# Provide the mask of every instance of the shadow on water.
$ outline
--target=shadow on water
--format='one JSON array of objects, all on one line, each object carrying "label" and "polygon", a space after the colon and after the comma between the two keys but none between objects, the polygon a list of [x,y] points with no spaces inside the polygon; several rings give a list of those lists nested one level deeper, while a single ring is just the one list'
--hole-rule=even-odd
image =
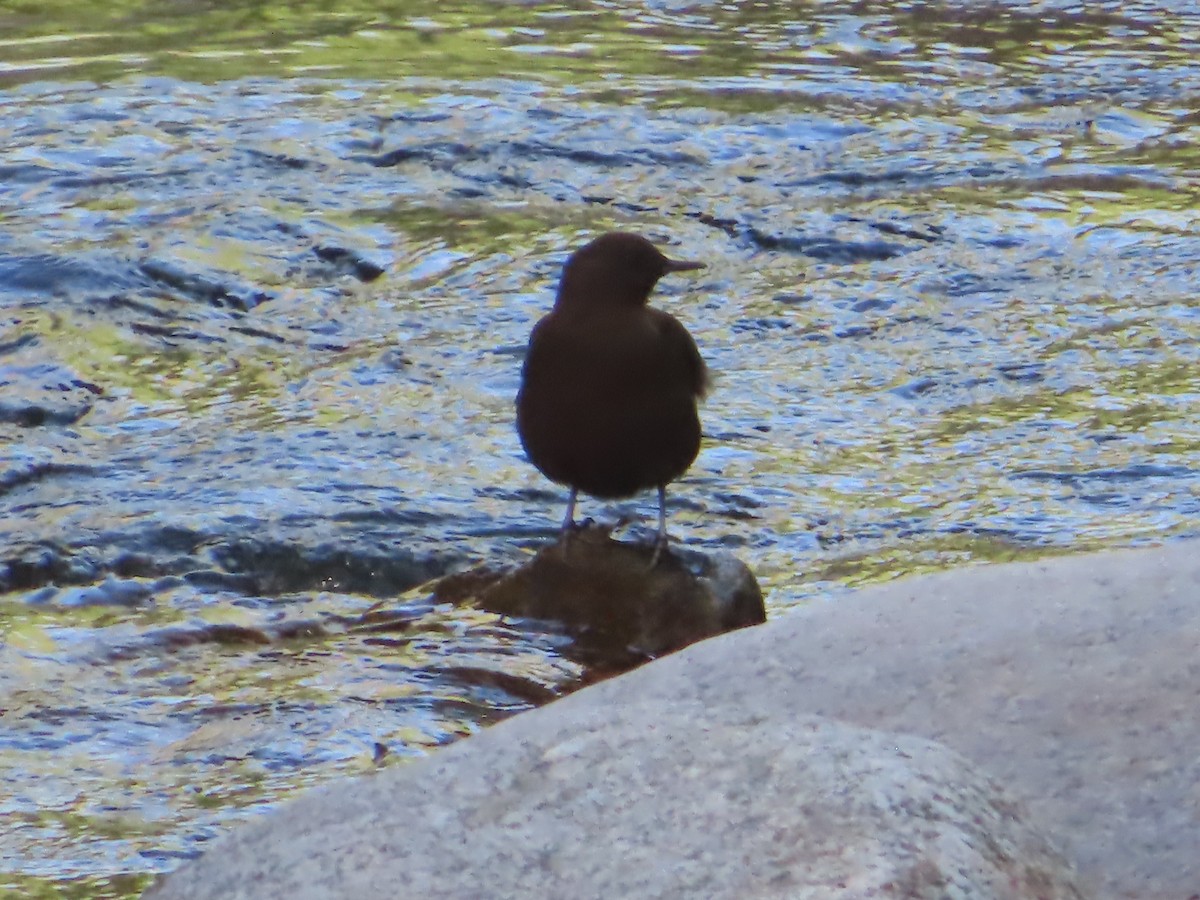
[{"label": "shadow on water", "polygon": [[[126,897],[239,820],[318,782],[402,760],[570,690],[590,676],[563,632],[436,600],[422,584],[475,562],[512,562],[552,535],[564,498],[521,458],[511,406],[528,327],[546,310],[565,253],[602,229],[636,229],[709,267],[694,280],[662,285],[658,298],[690,327],[715,373],[700,459],[672,495],[675,538],[696,549],[732,549],[756,571],[775,613],[849,586],[969,562],[1139,543],[1194,531],[1200,504],[1196,187],[1200,20],[1190,6],[1103,4],[1082,12],[999,4],[980,6],[594,4],[210,5],[187,12],[138,3],[0,12],[0,608],[0,755],[6,775],[3,889],[33,896]],[[613,506],[588,502],[586,515],[648,519],[653,498]]]}]

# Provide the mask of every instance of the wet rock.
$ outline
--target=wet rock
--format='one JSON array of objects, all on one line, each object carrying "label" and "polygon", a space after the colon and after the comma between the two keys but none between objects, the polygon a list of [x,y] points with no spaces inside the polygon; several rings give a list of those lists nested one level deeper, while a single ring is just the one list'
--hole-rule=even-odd
[{"label": "wet rock", "polygon": [[594,146],[573,146],[542,141],[514,141],[508,144],[507,149],[521,157],[531,158],[546,157],[565,160],[574,164],[607,168],[625,168],[631,166],[660,166],[666,168],[703,166],[705,160],[695,154],[678,151],[668,151],[650,147],[632,148],[619,152],[597,150]]},{"label": "wet rock", "polygon": [[32,401],[0,401],[0,422],[5,422],[25,427],[34,427],[55,424],[59,425],[74,423],[84,416],[92,408],[90,403],[50,405]]},{"label": "wet rock", "polygon": [[746,231],[746,235],[756,246],[766,250],[783,250],[801,254],[823,261],[846,265],[850,265],[862,262],[887,260],[908,252],[912,249],[899,244],[877,240],[869,241],[847,241],[825,236],[811,237],[800,234],[785,234],[773,233],[751,226]]},{"label": "wet rock", "polygon": [[869,223],[872,228],[883,233],[895,235],[928,242],[936,242],[944,237],[945,227],[932,223],[924,223],[916,228],[902,223],[885,221],[876,221]]},{"label": "wet rock", "polygon": [[776,330],[787,330],[793,328],[795,323],[789,320],[776,317],[756,317],[752,318],[739,320],[733,323],[732,328],[735,333],[741,333],[760,334]]},{"label": "wet rock", "polygon": [[6,355],[38,343],[38,338],[32,334],[22,334],[10,339],[0,340],[0,356]]},{"label": "wet rock", "polygon": [[284,153],[269,153],[249,147],[247,154],[259,162],[267,169],[278,168],[293,170],[301,170],[310,168],[314,164],[312,160],[298,157]]},{"label": "wet rock", "polygon": [[773,302],[784,305],[793,306],[812,303],[814,299],[814,295],[810,293],[783,293],[776,295],[772,298]]},{"label": "wet rock", "polygon": [[915,399],[929,392],[937,387],[937,380],[930,378],[925,377],[912,380],[904,384],[891,388],[889,392],[904,399]]},{"label": "wet rock", "polygon": [[363,282],[370,282],[376,280],[387,271],[384,267],[366,258],[357,252],[343,247],[324,245],[317,245],[312,249],[316,256],[339,274],[349,274]]},{"label": "wet rock", "polygon": [[412,365],[412,359],[399,348],[390,348],[379,355],[379,365],[391,372],[403,372],[409,369]]},{"label": "wet rock", "polygon": [[62,606],[136,606],[151,602],[153,590],[151,586],[139,581],[115,578],[110,576],[97,585],[61,591],[53,598],[55,603]]},{"label": "wet rock", "polygon": [[263,629],[231,623],[194,622],[188,625],[162,628],[149,632],[136,644],[111,650],[109,658],[132,657],[147,646],[159,649],[177,650],[181,648],[198,644],[213,643],[230,646],[246,645],[253,646],[264,646],[272,643],[273,637]]},{"label": "wet rock", "polygon": [[[606,690],[614,681],[510,720],[424,760],[315,793],[225,838],[145,895],[156,900],[369,898],[403,896],[432,898],[585,897],[937,897],[1082,899],[1070,867],[997,784],[949,749],[922,738],[872,731],[814,716],[766,717],[732,706],[709,708],[697,703],[611,703]],[[654,666],[618,680],[627,684]]]},{"label": "wet rock", "polygon": [[246,335],[251,337],[260,338],[272,341],[278,344],[286,344],[288,339],[265,329],[254,326],[242,325],[232,325],[228,327],[230,331]]},{"label": "wet rock", "polygon": [[615,542],[606,529],[590,524],[538,552],[527,564],[504,574],[478,570],[444,579],[435,592],[439,599],[471,597],[483,608],[506,615],[561,621],[575,636],[581,653],[611,666],[622,667],[676,650],[713,635],[766,621],[762,593],[750,570],[730,553],[703,554],[674,547],[663,553],[657,565],[651,569],[652,545]]},{"label": "wet rock", "polygon": [[878,326],[870,325],[852,325],[846,327],[835,329],[833,333],[835,337],[842,339],[848,339],[869,337],[875,334],[878,330]]},{"label": "wet rock", "polygon": [[450,164],[456,161],[478,158],[482,151],[459,142],[451,141],[443,141],[395,148],[376,154],[350,158],[363,161],[377,167],[394,167],[413,161],[422,161],[447,169]]},{"label": "wet rock", "polygon": [[880,297],[869,297],[850,304],[850,310],[861,313],[879,310],[886,310],[892,307],[895,301],[893,299]]},{"label": "wet rock", "polygon": [[[444,575],[462,562],[457,555],[412,552],[391,545],[389,541],[364,533],[318,543],[284,534],[269,536],[224,535],[208,533],[179,524],[155,523],[149,526],[86,535],[77,546],[44,540],[13,547],[0,557],[0,592],[37,589],[44,586],[89,585],[109,575],[149,579],[176,576],[192,586],[204,590],[275,596],[286,593],[314,590],[334,590],[389,597]],[[267,529],[266,523],[257,522],[260,534]],[[0,475],[0,495],[5,487]]]},{"label": "wet rock", "polygon": [[[762,219],[747,213],[747,221],[736,231],[758,247],[765,250],[780,250],[801,254],[828,263],[846,265],[890,259],[925,248],[942,238],[941,229],[935,224],[918,221],[878,220],[843,214],[824,215],[815,213],[805,216],[803,231],[788,225],[790,217],[781,215]],[[881,240],[880,233],[899,240]]]},{"label": "wet rock", "polygon": [[28,604],[35,605],[46,603],[54,599],[58,593],[59,588],[52,586],[47,586],[26,595],[23,600]]},{"label": "wet rock", "polygon": [[[57,476],[81,474],[86,475],[94,474],[96,470],[90,466],[66,463],[9,459],[0,465],[0,496],[23,486],[45,480]],[[0,421],[4,421],[2,407],[0,403]]]},{"label": "wet rock", "polygon": [[464,685],[481,688],[500,697],[516,698],[532,706],[542,706],[559,697],[560,692],[531,679],[498,670],[475,666],[447,666],[437,670],[438,675]]},{"label": "wet rock", "polygon": [[102,388],[83,379],[71,369],[45,358],[46,352],[36,339],[22,342],[12,341],[9,358],[0,368],[0,424],[6,423],[28,428],[49,425],[70,425],[83,418],[92,408],[98,395],[103,393]]},{"label": "wet rock", "polygon": [[258,592],[260,581],[254,574],[236,574],[208,569],[196,569],[183,573],[182,580],[199,590],[211,592],[224,591],[245,594],[252,594]]},{"label": "wet rock", "polygon": [[1042,365],[1036,363],[1011,363],[998,365],[997,369],[1002,377],[1010,381],[1029,383],[1035,383],[1043,381],[1045,377]]},{"label": "wet rock", "polygon": [[218,277],[189,272],[170,262],[146,258],[140,265],[141,273],[173,292],[216,307],[227,307],[242,311],[249,310],[272,298],[270,294],[242,285],[231,284]]},{"label": "wet rock", "polygon": [[33,589],[48,585],[84,584],[98,578],[103,565],[89,548],[74,550],[50,543],[39,543],[15,549],[11,556],[0,561],[0,592]]},{"label": "wet rock", "polygon": [[314,546],[282,540],[231,537],[215,543],[209,550],[210,557],[219,567],[219,575],[206,576],[200,573],[188,573],[186,577],[193,583],[222,581],[221,575],[246,576],[246,581],[237,580],[246,592],[270,595],[307,590],[329,590],[367,594],[375,596],[391,596],[445,574],[450,561],[431,556],[411,553],[385,546],[374,547],[364,542],[324,543]]},{"label": "wet rock", "polygon": [[120,552],[112,561],[112,571],[119,576],[127,578],[136,577],[151,577],[157,574],[159,570],[153,558],[149,554],[134,552]]},{"label": "wet rock", "polygon": [[[156,556],[157,546],[146,552],[133,552],[110,545],[105,539],[125,540],[129,535],[119,533],[115,535],[91,535],[100,546],[85,544],[71,546],[49,541],[36,542],[14,547],[0,561],[0,592],[38,589],[44,586],[87,585],[111,573],[123,578],[153,576],[173,573],[172,563]],[[5,491],[0,477],[0,496]],[[166,534],[173,530],[161,529]]]},{"label": "wet rock", "polygon": [[119,254],[108,252],[88,252],[75,249],[71,255],[35,254],[26,255],[8,254],[0,257],[0,292],[16,295],[27,301],[30,296],[59,297],[79,292],[111,290],[132,287],[140,280],[127,259]]}]

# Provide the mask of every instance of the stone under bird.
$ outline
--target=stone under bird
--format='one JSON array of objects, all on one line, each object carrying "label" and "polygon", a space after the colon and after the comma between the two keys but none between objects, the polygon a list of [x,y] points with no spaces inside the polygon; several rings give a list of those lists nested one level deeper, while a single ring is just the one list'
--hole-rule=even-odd
[{"label": "stone under bird", "polygon": [[665,487],[683,475],[698,455],[702,435],[697,406],[708,386],[707,368],[692,337],[676,318],[647,304],[652,291],[664,274],[704,268],[702,262],[671,260],[646,238],[631,233],[615,232],[600,236],[573,253],[565,264],[553,309],[532,328],[517,401],[517,430],[529,460],[549,479],[570,489],[563,529],[565,535],[574,527],[574,511],[579,491],[601,499],[623,498],[656,488],[659,502],[658,532],[652,567],[666,545]]}]

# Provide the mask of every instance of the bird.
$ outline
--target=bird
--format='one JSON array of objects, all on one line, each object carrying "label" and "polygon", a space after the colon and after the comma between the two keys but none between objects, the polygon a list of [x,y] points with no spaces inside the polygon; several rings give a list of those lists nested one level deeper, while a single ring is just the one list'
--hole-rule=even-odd
[{"label": "bird", "polygon": [[693,338],[678,319],[647,304],[654,287],[663,275],[704,268],[703,262],[670,259],[646,238],[634,233],[610,231],[573,252],[564,265],[553,308],[532,327],[516,402],[516,427],[528,460],[549,479],[570,489],[562,530],[565,537],[574,529],[574,512],[579,491],[600,499],[624,498],[656,488],[659,506],[657,538],[650,568],[654,567],[667,543],[665,504],[666,486],[682,476],[697,457],[702,437],[697,405],[709,386],[708,370]]}]

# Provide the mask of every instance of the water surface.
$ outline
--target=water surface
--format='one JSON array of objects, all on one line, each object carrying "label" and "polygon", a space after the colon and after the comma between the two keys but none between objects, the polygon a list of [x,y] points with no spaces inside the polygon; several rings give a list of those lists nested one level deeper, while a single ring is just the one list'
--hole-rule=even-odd
[{"label": "water surface", "polygon": [[[3,890],[26,896],[128,897],[233,824],[310,785],[391,764],[571,689],[586,674],[556,629],[433,601],[423,582],[476,561],[514,562],[553,534],[565,499],[524,461],[512,427],[512,403],[528,328],[547,310],[565,254],[604,229],[636,229],[708,269],[662,283],[657,301],[687,323],[718,379],[703,413],[706,445],[689,476],[671,490],[671,532],[690,547],[734,550],[760,577],[772,615],[859,584],[950,566],[1143,543],[1195,532],[1200,490],[1196,200],[1200,15],[1164,4],[935,5],[687,3],[455,4],[386,5],[9,7],[0,15],[0,655]],[[652,496],[620,504],[584,503],[587,515],[653,524]]]}]

